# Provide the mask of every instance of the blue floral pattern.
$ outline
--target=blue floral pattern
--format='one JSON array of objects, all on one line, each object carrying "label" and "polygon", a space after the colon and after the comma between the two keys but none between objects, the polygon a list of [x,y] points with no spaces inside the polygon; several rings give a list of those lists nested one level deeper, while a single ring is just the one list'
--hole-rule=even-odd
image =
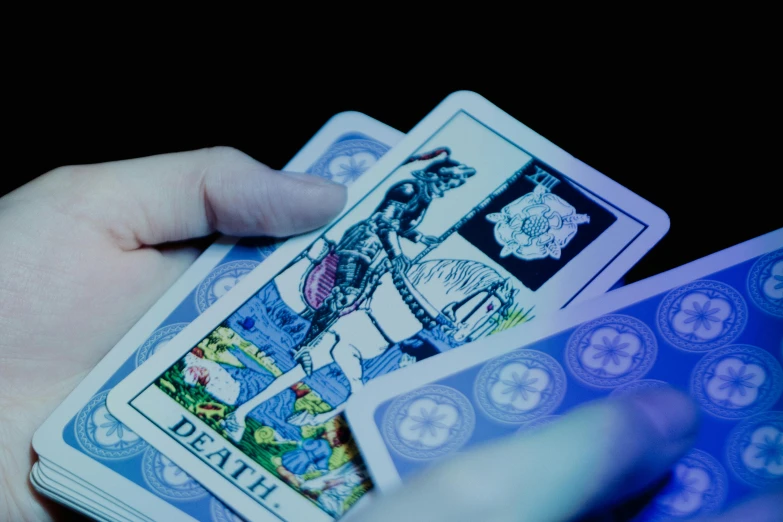
[{"label": "blue floral pattern", "polygon": [[390,447],[404,457],[414,459],[431,459],[445,455],[457,450],[470,438],[475,424],[475,415],[469,400],[464,395],[449,387],[438,385],[431,385],[419,389],[399,397],[392,403],[384,416],[383,425],[383,435]]},{"label": "blue floral pattern", "polygon": [[191,501],[200,499],[208,495],[207,491],[198,483],[166,457],[153,448],[148,448],[145,452],[142,459],[142,472],[145,480],[155,493],[162,497],[177,501]]},{"label": "blue floral pattern", "polygon": [[749,272],[747,282],[748,292],[751,299],[758,308],[771,315],[778,317],[783,317],[783,248],[763,256],[756,261]]},{"label": "blue floral pattern", "polygon": [[136,353],[136,366],[138,367],[164,346],[190,323],[176,323],[164,326],[155,331],[138,349]]},{"label": "blue floral pattern", "polygon": [[621,365],[620,357],[627,358],[631,357],[625,350],[631,346],[631,342],[623,342],[620,333],[610,338],[605,335],[602,336],[600,342],[592,345],[596,352],[592,357],[594,359],[601,359],[601,366],[606,367],[610,362],[617,366]]},{"label": "blue floral pattern", "polygon": [[727,395],[729,400],[736,391],[742,397],[748,397],[752,391],[757,389],[759,384],[753,380],[757,377],[756,373],[746,372],[749,366],[755,366],[751,365],[740,364],[737,370],[729,364],[726,368],[727,372],[725,375],[717,374],[718,379],[725,382],[718,384],[718,390],[727,390]]},{"label": "blue floral pattern", "polygon": [[523,349],[515,351],[489,361],[477,375],[474,390],[477,401],[484,413],[495,420],[506,423],[517,423],[528,422],[547,415],[558,407],[566,391],[566,376],[560,364],[553,358],[543,352]]},{"label": "blue floral pattern", "polygon": [[196,306],[199,312],[202,313],[229,291],[248,274],[260,264],[256,261],[244,260],[233,261],[217,266],[199,285],[196,290],[195,296]]},{"label": "blue floral pattern", "polygon": [[86,452],[95,458],[107,460],[124,459],[139,454],[147,448],[147,443],[108,412],[105,402],[109,391],[104,391],[93,397],[80,411],[77,415],[74,428],[77,441]]},{"label": "blue floral pattern", "polygon": [[657,320],[659,330],[664,338],[672,345],[683,350],[700,352],[709,351],[728,344],[737,338],[744,328],[747,320],[747,306],[743,298],[735,289],[719,281],[700,280],[680,287],[670,292],[662,301],[658,309]]},{"label": "blue floral pattern", "polygon": [[755,487],[778,487],[783,485],[783,411],[773,411],[750,417],[736,426],[728,438],[727,447],[727,459],[734,474],[744,482]]},{"label": "blue floral pattern", "polygon": [[748,345],[732,345],[712,352],[701,359],[694,368],[691,385],[692,392],[705,411],[717,417],[732,419],[744,418],[761,412],[772,406],[780,396],[783,386],[783,370],[775,358],[764,349]]},{"label": "blue floral pattern", "polygon": [[438,432],[450,429],[450,423],[447,425],[447,419],[451,415],[443,412],[444,408],[440,405],[436,404],[432,404],[432,408],[429,412],[424,404],[419,409],[418,416],[415,412],[409,416],[411,423],[409,428],[411,432],[418,432],[417,437],[420,441],[427,437],[438,437]]},{"label": "blue floral pattern", "polygon": [[388,147],[376,141],[367,139],[351,139],[337,143],[308,170],[308,172],[342,184],[349,185],[358,179],[388,151]]},{"label": "blue floral pattern", "polygon": [[779,475],[783,465],[783,432],[773,428],[770,429],[761,429],[757,431],[752,439],[753,442],[750,449],[748,461],[757,463],[755,467],[770,470]]},{"label": "blue floral pattern", "polygon": [[711,300],[707,299],[701,306],[698,301],[692,301],[693,309],[683,309],[682,312],[688,317],[684,317],[683,324],[686,325],[693,322],[693,331],[696,332],[702,328],[707,331],[712,330],[711,322],[716,323],[721,323],[723,319],[720,317],[722,309],[720,306],[711,307]]},{"label": "blue floral pattern", "polygon": [[366,157],[370,155],[355,154],[347,157],[338,158],[330,165],[332,174],[334,178],[339,179],[345,184],[349,184],[356,180],[375,162],[376,158]]},{"label": "blue floral pattern", "polygon": [[604,316],[581,326],[571,336],[566,347],[566,363],[572,375],[588,386],[600,388],[613,388],[638,379],[647,373],[654,363],[657,353],[657,342],[653,333],[648,326],[641,321],[630,316],[616,314]]},{"label": "blue floral pattern", "polygon": [[675,465],[672,479],[665,489],[657,496],[652,505],[647,511],[642,519],[677,518],[691,518],[706,515],[718,511],[724,503],[727,493],[727,475],[725,469],[712,455],[700,450],[692,450]]}]

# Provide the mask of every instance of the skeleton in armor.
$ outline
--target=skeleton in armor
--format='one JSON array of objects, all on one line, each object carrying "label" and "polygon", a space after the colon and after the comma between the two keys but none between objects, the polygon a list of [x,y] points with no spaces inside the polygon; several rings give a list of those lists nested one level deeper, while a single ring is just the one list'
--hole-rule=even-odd
[{"label": "skeleton in armor", "polygon": [[[373,286],[388,267],[404,274],[409,266],[409,262],[400,245],[400,238],[430,246],[437,244],[438,238],[425,235],[416,230],[422,221],[432,200],[443,197],[446,191],[462,186],[476,171],[472,168],[451,159],[449,148],[441,148],[409,159],[407,163],[415,161],[431,161],[423,169],[411,171],[413,178],[398,182],[388,189],[383,200],[370,217],[353,225],[346,231],[335,250],[338,258],[334,287],[321,306],[314,312],[309,329],[295,358],[309,376],[312,371],[312,360],[309,352],[312,346],[340,315],[356,305],[371,291]],[[379,263],[384,256],[390,263]]]}]

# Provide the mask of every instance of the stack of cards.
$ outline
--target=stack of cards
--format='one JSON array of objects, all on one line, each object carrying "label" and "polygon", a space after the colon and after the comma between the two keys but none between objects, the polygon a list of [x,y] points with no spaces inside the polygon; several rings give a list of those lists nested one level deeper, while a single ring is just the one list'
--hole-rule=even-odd
[{"label": "stack of cards", "polygon": [[[99,520],[233,520],[235,515],[209,491],[193,480],[169,459],[112,416],[106,408],[106,397],[114,386],[164,346],[198,316],[224,295],[246,275],[260,265],[276,246],[273,240],[222,238],[206,250],[181,278],[118,344],[73,392],[36,433],[33,444],[39,458],[31,475],[32,484],[43,494]],[[286,166],[284,170],[306,172],[350,185],[403,137],[401,133],[362,114],[342,113],[331,119]]]},{"label": "stack of cards", "polygon": [[[716,423],[682,465],[705,470],[709,479],[698,506],[663,497],[652,507],[685,517],[717,508],[726,499],[781,480],[780,463],[755,460],[744,450],[763,436],[783,432],[780,410],[783,258],[783,231],[666,275],[603,295],[668,231],[665,212],[566,153],[476,94],[461,91],[447,98],[406,136],[365,116],[351,112],[334,117],[286,167],[350,184],[347,209],[326,228],[284,242],[222,239],[212,246],[104,359],[36,433],[33,445],[40,458],[30,478],[40,492],[99,520],[239,520],[329,521],[370,500],[370,490],[390,488],[431,462],[476,444],[548,421],[577,404],[603,395],[652,386],[687,385]],[[440,434],[417,430],[407,412],[423,404],[444,410],[449,425]],[[523,395],[496,390],[506,382],[505,373],[538,376]],[[723,386],[722,374],[740,375],[742,390]]]}]

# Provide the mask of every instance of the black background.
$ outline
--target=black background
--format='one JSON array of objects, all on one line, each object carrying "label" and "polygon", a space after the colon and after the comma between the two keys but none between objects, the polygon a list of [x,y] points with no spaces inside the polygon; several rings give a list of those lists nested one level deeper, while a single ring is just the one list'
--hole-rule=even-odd
[{"label": "black background", "polygon": [[658,26],[635,42],[624,35],[592,47],[590,37],[533,61],[552,41],[533,38],[479,48],[448,47],[453,40],[446,39],[438,52],[419,49],[407,56],[395,50],[380,51],[365,42],[359,47],[346,40],[336,47],[324,48],[326,38],[293,46],[247,45],[253,56],[238,58],[232,50],[207,53],[184,44],[174,51],[145,53],[102,49],[103,41],[93,40],[80,49],[60,49],[62,39],[46,48],[46,55],[20,59],[6,69],[4,116],[6,165],[2,176],[7,191],[59,165],[100,162],[217,145],[231,145],[278,169],[334,114],[348,109],[362,112],[406,132],[450,92],[463,89],[476,91],[549,140],[665,210],[672,221],[668,235],[628,274],[627,282],[645,278],[783,226],[783,191],[780,186],[778,82],[773,79],[780,60],[769,51],[771,43],[757,38],[763,31],[719,30],[674,41],[674,29]]},{"label": "black background", "polygon": [[[616,217],[582,193],[558,172],[535,159],[523,170],[523,174],[492,202],[459,228],[459,234],[512,274],[529,289],[535,292],[555,274],[616,221]],[[551,189],[551,193],[561,198],[574,207],[576,213],[588,215],[590,219],[588,223],[579,224],[576,233],[562,250],[559,258],[548,257],[532,260],[521,260],[512,254],[504,258],[500,257],[502,247],[494,237],[494,226],[486,220],[486,216],[492,213],[501,213],[505,206],[535,189],[536,184],[525,177],[536,173],[536,166],[551,174],[560,181]]]}]

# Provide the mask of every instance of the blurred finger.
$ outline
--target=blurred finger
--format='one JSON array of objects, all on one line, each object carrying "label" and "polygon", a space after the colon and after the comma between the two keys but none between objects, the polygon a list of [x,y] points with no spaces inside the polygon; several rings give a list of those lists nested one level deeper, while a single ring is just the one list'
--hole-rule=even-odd
[{"label": "blurred finger", "polygon": [[357,513],[354,520],[451,522],[480,520],[486,522],[565,521],[612,504],[639,492],[664,475],[691,446],[697,430],[697,409],[688,397],[673,390],[658,390],[630,397],[600,401],[577,409],[557,422],[525,435],[514,437],[459,456],[425,473],[396,492],[376,499],[365,513]]},{"label": "blurred finger", "polygon": [[102,227],[113,241],[126,250],[201,237],[217,232],[240,236],[266,236],[283,237],[315,229],[325,224],[340,212],[345,203],[346,195],[344,187],[315,176],[295,173],[282,173],[269,168],[235,149],[219,147],[94,165],[69,167],[54,171],[35,184],[38,191],[43,185],[56,195],[63,211]]}]

